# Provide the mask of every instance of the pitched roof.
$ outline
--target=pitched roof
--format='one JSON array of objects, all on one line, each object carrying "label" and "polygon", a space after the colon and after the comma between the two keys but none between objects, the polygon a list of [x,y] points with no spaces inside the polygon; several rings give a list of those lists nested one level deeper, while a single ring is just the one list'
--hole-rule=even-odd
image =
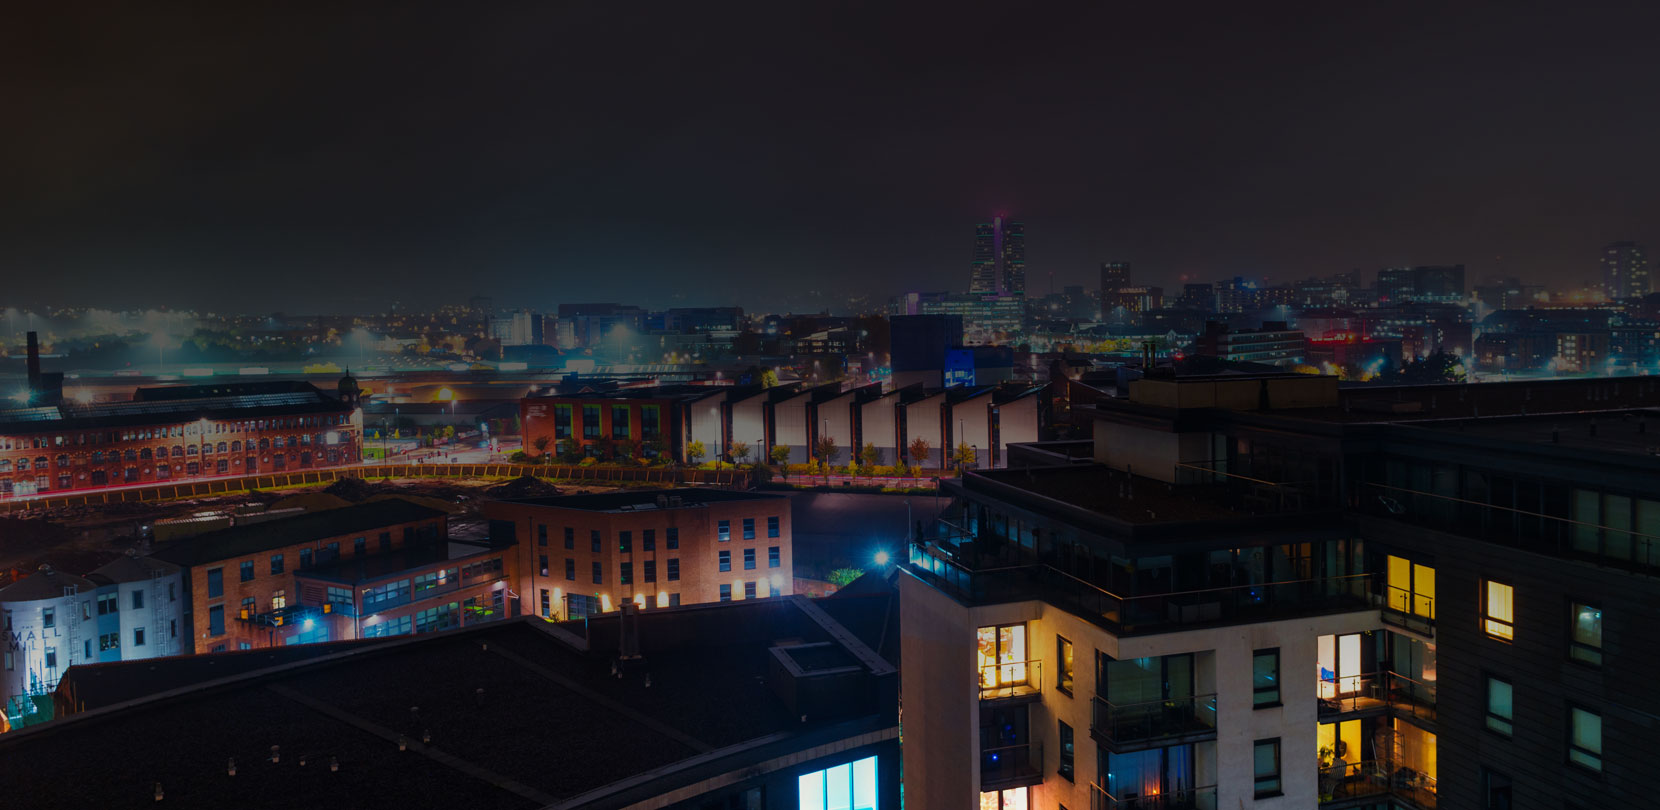
[{"label": "pitched roof", "polygon": [[58,571],[47,565],[42,565],[37,572],[0,589],[0,602],[23,602],[54,598],[64,596],[64,588],[72,586],[82,591],[91,591],[98,587],[96,583],[89,579]]}]

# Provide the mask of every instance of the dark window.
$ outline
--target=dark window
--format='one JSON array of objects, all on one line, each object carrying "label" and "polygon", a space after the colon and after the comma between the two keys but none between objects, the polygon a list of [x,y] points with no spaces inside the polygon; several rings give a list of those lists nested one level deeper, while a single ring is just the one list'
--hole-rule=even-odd
[{"label": "dark window", "polygon": [[144,592],[141,590],[136,590],[131,592],[132,597],[131,601],[133,609],[142,609],[144,605]]},{"label": "dark window", "polygon": [[644,562],[643,579],[646,582],[656,582],[656,563],[652,560],[648,560]]},{"label": "dark window", "polygon": [[616,439],[625,439],[629,437],[630,418],[628,405],[613,405],[611,411],[611,438]]},{"label": "dark window", "polygon": [[545,577],[549,575],[549,560],[548,555],[539,555],[538,560],[540,575]]},{"label": "dark window", "polygon": [[744,570],[754,570],[756,567],[756,555],[754,549],[743,549]]},{"label": "dark window", "polygon": [[718,540],[721,542],[726,542],[730,540],[731,534],[730,520],[720,520],[718,523]]},{"label": "dark window", "polygon": [[641,406],[641,435],[644,440],[657,439],[660,435],[660,407],[655,405]]},{"label": "dark window", "polygon": [[618,544],[619,552],[624,554],[631,553],[632,539],[632,532],[628,530],[624,530],[618,532]]},{"label": "dark window", "polygon": [[750,540],[755,539],[755,520],[752,518],[743,518],[743,539]]},{"label": "dark window", "polygon": [[537,526],[537,546],[546,546],[548,543],[548,536],[547,527],[544,523]]},{"label": "dark window", "polygon": [[299,553],[300,557],[299,562],[300,569],[304,570],[311,567],[313,554],[311,549],[302,549]]},{"label": "dark window", "polygon": [[1253,752],[1254,768],[1254,788],[1256,797],[1261,798],[1278,795],[1282,792],[1280,773],[1280,738],[1255,741]]},{"label": "dark window", "polygon": [[582,421],[583,437],[596,439],[601,437],[600,405],[582,405]]},{"label": "dark window", "polygon": [[378,546],[380,551],[384,553],[390,551],[392,546],[392,537],[390,532],[381,532],[378,537]]},{"label": "dark window", "polygon": [[781,564],[781,549],[777,546],[772,546],[768,548],[768,568],[778,568]]},{"label": "dark window", "polygon": [[551,595],[549,589],[540,589],[540,615],[544,618],[549,618],[551,615]]},{"label": "dark window", "polygon": [[240,582],[248,582],[254,580],[254,562],[251,560],[241,561],[239,566],[240,572]]},{"label": "dark window", "polygon": [[365,555],[366,551],[366,537],[358,537],[353,539],[354,557],[361,557]]},{"label": "dark window", "polygon": [[208,570],[207,575],[207,594],[208,598],[217,598],[223,596],[223,585],[222,568],[213,568]]},{"label": "dark window", "polygon": [[619,584],[625,585],[632,584],[632,562],[620,562]]},{"label": "dark window", "polygon": [[732,595],[732,587],[730,583],[724,583],[719,586],[719,601],[724,602],[731,601]]},{"label": "dark window", "polygon": [[1482,791],[1483,797],[1482,810],[1512,810],[1512,795],[1511,780],[1505,775],[1482,768]]},{"label": "dark window", "polygon": [[1506,680],[1489,676],[1487,680],[1487,700],[1486,723],[1487,728],[1507,737],[1513,734],[1513,691],[1512,684]]},{"label": "dark window", "polygon": [[1602,666],[1602,610],[1596,606],[1580,603],[1572,603],[1570,607],[1570,657],[1574,660],[1594,666]]},{"label": "dark window", "polygon": [[1259,708],[1281,705],[1279,674],[1279,649],[1256,650],[1253,655],[1253,706]]},{"label": "dark window", "polygon": [[719,552],[719,571],[723,572],[727,572],[731,571],[731,558],[730,551],[723,550]]},{"label": "dark window", "polygon": [[596,561],[592,563],[592,580],[593,584],[603,584],[603,571],[602,564]]},{"label": "dark window", "polygon": [[680,577],[679,566],[679,562],[678,558],[671,558],[667,559],[666,577],[668,581],[678,581]]},{"label": "dark window", "polygon": [[214,606],[209,609],[209,635],[214,636],[223,635],[225,631],[224,620],[224,610],[223,606]]},{"label": "dark window", "polygon": [[757,583],[753,581],[744,582],[744,599],[755,599],[757,596]]},{"label": "dark window", "polygon": [[679,538],[678,527],[668,527],[666,530],[666,548],[670,550],[677,550],[679,547]]},{"label": "dark window", "polygon": [[572,558],[565,558],[565,578],[569,581],[575,581],[576,577],[575,571],[576,567],[576,561]]},{"label": "dark window", "polygon": [[270,556],[270,574],[275,575],[279,575],[283,573],[284,569],[284,559],[282,554],[276,554]]},{"label": "dark window", "polygon": [[555,438],[560,439],[570,438],[572,427],[572,405],[554,405],[555,431]]},{"label": "dark window", "polygon": [[1072,727],[1063,721],[1058,721],[1058,736],[1060,751],[1057,774],[1069,781],[1075,781],[1075,767],[1074,733]]},{"label": "dark window", "polygon": [[51,628],[55,627],[55,609],[51,607],[44,607],[42,610],[42,624],[44,628]]},{"label": "dark window", "polygon": [[645,551],[655,551],[655,529],[644,529],[642,532],[642,549]]},{"label": "dark window", "polygon": [[767,537],[772,538],[776,538],[780,537],[780,520],[778,516],[769,516],[767,519]]},{"label": "dark window", "polygon": [[568,550],[574,550],[574,529],[571,527],[563,527],[564,548]]},{"label": "dark window", "polygon": [[600,553],[602,550],[602,541],[600,531],[596,530],[591,530],[590,534],[591,544],[591,553]]}]

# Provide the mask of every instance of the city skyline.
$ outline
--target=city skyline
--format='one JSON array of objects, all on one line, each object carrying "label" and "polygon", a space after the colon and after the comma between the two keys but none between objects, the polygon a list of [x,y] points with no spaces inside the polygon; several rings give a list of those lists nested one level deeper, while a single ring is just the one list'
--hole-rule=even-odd
[{"label": "city skyline", "polygon": [[[1101,260],[1131,260],[1144,284],[1245,275],[1279,281],[1377,267],[1465,263],[1473,280],[1499,275],[1574,287],[1598,279],[1597,248],[1618,239],[1652,243],[1660,214],[1643,135],[1657,123],[1649,106],[1624,103],[1660,74],[1638,32],[1652,29],[1652,10],[1491,13],[1482,9],[1299,9],[1276,18],[1218,13],[1182,20],[1173,9],[1100,9],[1061,25],[1042,7],[981,27],[978,15],[885,10],[882,27],[862,24],[862,10],[768,9],[670,9],[638,20],[601,8],[532,8],[521,14],[407,10],[308,17],[296,11],[221,9],[186,23],[115,7],[71,22],[44,8],[16,28],[34,33],[14,51],[16,114],[31,125],[4,134],[9,203],[0,240],[13,298],[28,301],[76,296],[103,307],[164,296],[173,306],[214,308],[241,297],[224,275],[281,280],[261,293],[259,310],[369,309],[392,298],[430,308],[459,275],[498,300],[612,300],[623,276],[650,306],[718,303],[717,289],[743,289],[765,308],[816,290],[832,300],[899,280],[905,289],[960,289],[969,257],[968,228],[1001,210],[1031,225],[1030,289],[1090,283]],[[980,118],[980,97],[1000,98],[997,116]]]}]

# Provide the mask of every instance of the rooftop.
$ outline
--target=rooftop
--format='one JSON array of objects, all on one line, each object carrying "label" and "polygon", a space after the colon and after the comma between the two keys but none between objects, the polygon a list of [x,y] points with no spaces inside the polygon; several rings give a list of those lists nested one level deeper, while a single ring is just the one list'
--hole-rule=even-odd
[{"label": "rooftop", "polygon": [[1561,447],[1564,451],[1631,454],[1649,457],[1660,456],[1660,407],[1594,413],[1570,413],[1541,416],[1492,417],[1450,420],[1421,423],[1417,426],[1441,432],[1454,432],[1471,437],[1495,439],[1507,442]]},{"label": "rooftop", "polygon": [[[895,669],[804,596],[648,611],[635,617],[641,657],[615,675],[621,618],[613,614],[582,624],[553,625],[532,617],[370,643],[333,645],[325,655],[210,680],[0,736],[0,792],[41,808],[150,804],[158,782],[169,807],[605,807],[619,807],[830,741],[895,726]],[[853,666],[858,687],[806,717],[778,691],[774,649],[826,643],[840,650],[828,656]]]},{"label": "rooftop", "polygon": [[404,523],[446,516],[442,511],[401,499],[385,499],[255,523],[240,525],[179,539],[162,546],[152,555],[158,559],[185,566],[190,566],[224,560],[286,546]]},{"label": "rooftop", "polygon": [[23,602],[62,597],[66,587],[74,587],[81,591],[90,591],[96,588],[98,584],[89,579],[58,571],[47,565],[42,565],[37,572],[10,584],[0,590],[0,602]]},{"label": "rooftop", "polygon": [[451,542],[419,542],[384,552],[373,552],[360,557],[345,557],[297,571],[300,578],[323,579],[344,583],[361,583],[415,570],[450,560],[458,560],[485,554],[498,549],[482,544]]},{"label": "rooftop", "polygon": [[1069,507],[1128,524],[1184,523],[1188,522],[1248,518],[1251,514],[1217,503],[1209,489],[1180,487],[1116,470],[1101,464],[1075,464],[1052,467],[973,471],[966,476],[963,485],[972,490],[993,492],[997,490],[1029,500],[1041,507],[1046,502]]},{"label": "rooftop", "polygon": [[707,488],[676,488],[672,489],[648,489],[512,500],[505,502],[527,505],[601,512],[625,512],[698,507],[717,503],[743,501],[777,500],[786,496],[775,494]]},{"label": "rooftop", "polygon": [[132,401],[86,404],[65,401],[55,406],[40,406],[0,410],[0,433],[18,433],[164,423],[171,424],[202,419],[250,418],[303,413],[349,413],[351,407],[305,382],[270,381],[266,382],[138,389]]}]

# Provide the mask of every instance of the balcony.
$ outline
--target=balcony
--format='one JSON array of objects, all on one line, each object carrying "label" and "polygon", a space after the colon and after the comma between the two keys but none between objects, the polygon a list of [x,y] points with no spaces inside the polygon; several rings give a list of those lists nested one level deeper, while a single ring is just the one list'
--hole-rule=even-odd
[{"label": "balcony", "polygon": [[1164,632],[1178,628],[1238,621],[1261,621],[1275,618],[1371,607],[1371,574],[1362,574],[1125,597],[1117,595],[1047,565],[1033,564],[973,569],[961,563],[951,551],[932,542],[910,544],[909,571],[962,602],[982,604],[1040,599],[1119,633]]},{"label": "balcony", "polygon": [[1096,784],[1091,784],[1091,810],[1217,810],[1216,786],[1174,789],[1167,791],[1160,791],[1156,788],[1140,791],[1123,790],[1123,797],[1115,797]]},{"label": "balcony", "polygon": [[989,664],[979,668],[979,700],[984,701],[1024,701],[1036,700],[1041,694],[1041,660]]},{"label": "balcony", "polygon": [[1388,706],[1383,687],[1385,677],[1377,673],[1337,677],[1321,677],[1318,682],[1319,716],[1323,718],[1372,712],[1381,713]]},{"label": "balcony", "polygon": [[1416,720],[1432,722],[1437,719],[1437,686],[1435,682],[1418,680],[1393,672],[1388,672],[1384,683],[1385,689],[1384,695],[1394,715],[1398,717],[1409,717]]},{"label": "balcony", "polygon": [[1391,761],[1381,760],[1321,767],[1319,782],[1320,806],[1333,808],[1364,805],[1383,797],[1408,803],[1422,810],[1433,810],[1437,807],[1436,780],[1405,767],[1396,767]]},{"label": "balcony", "polygon": [[1043,760],[1041,744],[1030,743],[985,749],[981,754],[981,791],[988,791],[1040,784],[1043,780]]},{"label": "balcony", "polygon": [[1434,620],[1434,598],[1393,586],[1386,586],[1384,608],[1382,612],[1383,621],[1433,638]]},{"label": "balcony", "polygon": [[1092,736],[1116,752],[1214,739],[1216,734],[1216,695],[1208,694],[1123,704],[1115,704],[1097,696],[1093,700]]},{"label": "balcony", "polygon": [[246,609],[240,610],[236,620],[254,625],[276,627],[289,626],[306,619],[316,619],[331,615],[354,616],[352,605],[329,603],[322,606],[312,605],[293,605],[261,613],[255,613]]}]

